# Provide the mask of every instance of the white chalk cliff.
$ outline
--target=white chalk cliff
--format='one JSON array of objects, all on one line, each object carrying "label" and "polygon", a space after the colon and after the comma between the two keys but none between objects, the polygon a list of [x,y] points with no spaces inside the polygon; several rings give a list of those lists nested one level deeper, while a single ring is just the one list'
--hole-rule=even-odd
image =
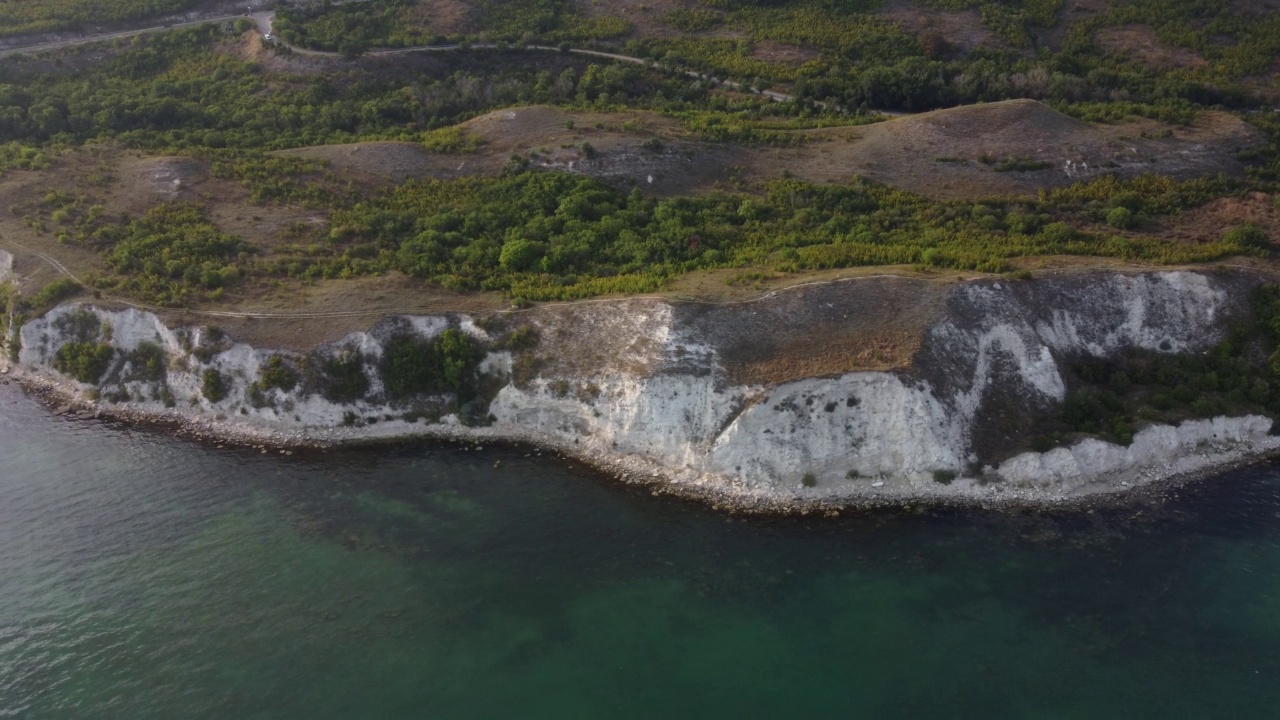
[{"label": "white chalk cliff", "polygon": [[[406,414],[406,404],[385,399],[377,367],[391,328],[430,338],[451,325],[496,348],[493,324],[461,316],[399,318],[317,350],[321,354],[359,348],[371,386],[362,401],[332,403],[303,386],[289,392],[270,390],[266,407],[253,407],[247,391],[273,350],[226,342],[199,358],[191,349],[207,343],[207,329],[172,329],[147,312],[89,308],[109,330],[109,342],[120,351],[157,343],[170,360],[164,399],[153,381],[132,380],[122,352],[104,379],[129,392],[123,407],[158,415],[215,418],[226,432],[271,433],[279,439],[333,440],[416,435],[510,439],[539,443],[627,473],[661,477],[674,488],[726,502],[763,505],[927,498],[1053,501],[1130,487],[1177,474],[1194,473],[1277,449],[1280,439],[1271,435],[1271,420],[1261,416],[1223,417],[1141,428],[1127,448],[1092,438],[1042,453],[1023,452],[994,463],[975,454],[985,398],[1002,391],[1030,409],[1056,407],[1068,393],[1061,366],[1065,357],[1106,357],[1136,349],[1165,353],[1197,353],[1220,341],[1226,320],[1240,313],[1255,280],[1229,273],[1164,272],[1134,275],[1095,274],[1010,283],[990,280],[953,285],[939,292],[938,313],[927,326],[911,367],[896,371],[857,371],[756,385],[738,380],[728,358],[769,343],[767,316],[827,327],[848,317],[864,281],[849,281],[787,291],[753,303],[711,308],[684,303],[633,299],[541,308],[504,317],[504,328],[532,326],[541,338],[533,350],[492,350],[480,368],[501,388],[490,396],[488,424],[468,428],[453,413],[431,421]],[[81,307],[64,305],[22,327],[17,373],[50,379],[80,394],[94,389],[57,374],[52,359],[68,338],[57,321]],[[212,404],[201,395],[201,375],[211,367],[231,379],[226,400]],[[376,424],[351,426],[352,418],[377,418]]]}]

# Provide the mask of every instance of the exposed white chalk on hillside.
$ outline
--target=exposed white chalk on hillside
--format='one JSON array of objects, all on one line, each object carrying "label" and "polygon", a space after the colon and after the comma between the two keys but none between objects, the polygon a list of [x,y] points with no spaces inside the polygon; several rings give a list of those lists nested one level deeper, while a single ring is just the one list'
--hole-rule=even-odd
[{"label": "exposed white chalk on hillside", "polygon": [[1020,485],[1054,488],[1064,493],[1071,493],[1096,483],[1131,479],[1133,473],[1143,468],[1157,468],[1169,463],[1182,462],[1209,454],[1243,448],[1273,448],[1280,444],[1280,438],[1269,436],[1273,421],[1261,416],[1220,417],[1209,420],[1189,420],[1176,427],[1164,425],[1151,426],[1136,434],[1131,444],[1125,447],[1089,438],[1066,448],[1057,448],[1044,453],[1025,453],[1000,464],[999,473],[1003,479]]},{"label": "exposed white chalk on hillside", "polygon": [[[1280,448],[1267,417],[1224,417],[1142,429],[1127,448],[1092,439],[1044,453],[1025,453],[983,470],[983,478],[965,477],[976,465],[973,434],[985,394],[992,388],[1019,388],[1022,401],[1038,407],[1059,403],[1067,392],[1059,362],[1073,355],[1105,357],[1130,349],[1189,353],[1210,347],[1221,335],[1220,320],[1237,300],[1207,275],[1186,271],[1133,276],[1099,275],[1082,284],[1013,287],[990,282],[957,286],[948,298],[948,309],[928,331],[926,349],[911,372],[856,372],[766,386],[733,384],[715,344],[691,333],[668,303],[599,302],[579,311],[573,322],[606,329],[618,344],[609,354],[565,340],[535,314],[530,322],[543,331],[538,352],[552,359],[611,357],[604,364],[553,363],[517,384],[509,380],[518,361],[509,350],[491,352],[481,370],[506,382],[489,406],[491,425],[467,428],[452,414],[433,422],[405,420],[405,406],[384,402],[377,366],[387,334],[377,329],[350,335],[321,352],[355,349],[366,355],[371,399],[343,405],[303,391],[270,390],[266,407],[252,407],[247,390],[274,351],[227,343],[205,363],[189,352],[205,330],[193,329],[186,339],[147,312],[92,310],[110,330],[111,344],[126,352],[147,341],[161,346],[169,359],[170,408],[144,382],[128,385],[132,410],[216,419],[224,425],[317,440],[424,435],[519,439],[559,448],[582,458],[666,478],[673,486],[742,502],[848,501],[920,497],[1052,501],[1134,486]],[[78,308],[65,305],[23,327],[20,370],[59,380],[75,391],[90,390],[53,371],[52,359],[65,340],[57,321]],[[454,325],[481,341],[493,339],[469,317],[408,317],[400,326],[426,338]],[[202,374],[211,367],[232,380],[227,399],[212,405],[200,393]],[[352,418],[378,418],[377,424],[346,428]],[[950,484],[936,479],[958,475]]]},{"label": "exposed white chalk on hillside", "polygon": [[6,251],[0,249],[0,283],[13,281],[14,277],[13,269],[14,263],[14,257]]}]

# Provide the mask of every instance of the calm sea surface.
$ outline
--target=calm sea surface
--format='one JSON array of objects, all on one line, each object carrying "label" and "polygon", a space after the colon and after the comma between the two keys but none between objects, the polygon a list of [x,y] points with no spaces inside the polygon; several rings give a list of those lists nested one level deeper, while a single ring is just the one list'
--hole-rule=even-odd
[{"label": "calm sea surface", "polygon": [[1280,717],[1280,469],[1268,467],[1236,473],[1184,490],[1176,500],[1092,514],[881,513],[829,520],[742,520],[631,488],[521,450],[414,447],[284,457],[201,445],[105,423],[54,418],[13,386],[0,387],[0,718],[515,718],[822,717]]}]

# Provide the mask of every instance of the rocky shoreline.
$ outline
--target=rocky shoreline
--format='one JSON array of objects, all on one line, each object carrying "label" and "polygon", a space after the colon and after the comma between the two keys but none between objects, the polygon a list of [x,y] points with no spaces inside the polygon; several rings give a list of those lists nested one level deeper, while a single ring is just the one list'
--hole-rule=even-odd
[{"label": "rocky shoreline", "polygon": [[[1129,353],[1191,357],[1215,348],[1230,321],[1245,312],[1259,279],[1242,272],[1095,274],[1011,284],[988,279],[948,285],[884,278],[800,287],[749,303],[717,307],[645,297],[537,307],[516,317],[394,316],[303,355],[240,344],[215,327],[171,327],[151,312],[71,304],[22,325],[15,361],[0,364],[60,412],[162,426],[183,437],[279,452],[417,440],[526,444],[585,463],[619,480],[729,511],[803,514],[920,503],[972,507],[1070,507],[1208,475],[1280,453],[1270,417],[1254,414],[1135,423],[1123,446],[1077,431],[1044,446],[1026,426],[1054,427],[1078,378],[1070,374],[1074,361],[1106,362]],[[471,388],[465,395],[440,384],[406,385],[406,369],[432,363],[445,339],[461,347]],[[87,374],[69,358],[95,358],[100,365]],[[898,367],[882,366],[896,351]]]},{"label": "rocky shoreline", "polygon": [[542,442],[534,438],[503,436],[482,428],[424,426],[400,432],[386,425],[374,433],[370,428],[317,428],[282,430],[219,417],[201,417],[175,411],[159,412],[153,409],[91,402],[65,383],[20,370],[0,359],[0,383],[14,382],[55,415],[72,415],[81,420],[106,420],[155,429],[181,439],[222,447],[230,446],[289,456],[310,451],[373,448],[381,445],[430,441],[475,444],[478,451],[486,445],[518,445],[533,448],[550,459],[574,460],[620,483],[646,488],[655,496],[668,496],[697,503],[719,512],[750,515],[839,517],[842,512],[909,511],[926,506],[975,511],[1047,511],[1084,512],[1128,504],[1141,499],[1160,501],[1179,488],[1234,470],[1280,458],[1280,436],[1262,447],[1230,447],[1202,453],[1191,466],[1175,463],[1142,469],[1132,483],[1124,480],[1102,481],[1082,494],[1056,495],[1040,492],[1003,492],[995,486],[987,496],[938,492],[905,496],[897,492],[877,493],[874,487],[864,494],[837,498],[747,496],[726,491],[713,482],[691,483],[679,481],[652,464],[636,458],[604,458],[579,451],[570,444]]}]

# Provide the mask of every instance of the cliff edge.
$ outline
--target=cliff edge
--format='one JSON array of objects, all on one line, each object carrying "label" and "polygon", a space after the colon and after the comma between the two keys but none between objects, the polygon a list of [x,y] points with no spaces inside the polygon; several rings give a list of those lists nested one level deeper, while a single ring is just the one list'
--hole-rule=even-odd
[{"label": "cliff edge", "polygon": [[[1021,281],[985,280],[946,285],[905,278],[874,278],[798,287],[749,303],[710,305],[637,298],[548,306],[483,318],[454,315],[390,318],[304,356],[250,347],[208,327],[169,327],[152,313],[67,304],[23,325],[12,371],[113,411],[207,422],[219,432],[293,443],[422,436],[519,440],[552,447],[633,478],[656,479],[675,491],[738,507],[776,509],[928,499],[1049,503],[1108,493],[1273,452],[1280,444],[1263,412],[1219,412],[1202,396],[1182,416],[1163,393],[1129,395],[1132,375],[1163,372],[1165,358],[1192,364],[1225,342],[1232,324],[1247,316],[1259,279],[1245,273],[1180,271],[1141,274],[1089,273]],[[1103,415],[1113,399],[1160,408],[1130,427],[1120,420],[1092,426],[1085,400],[1096,395]]]}]

